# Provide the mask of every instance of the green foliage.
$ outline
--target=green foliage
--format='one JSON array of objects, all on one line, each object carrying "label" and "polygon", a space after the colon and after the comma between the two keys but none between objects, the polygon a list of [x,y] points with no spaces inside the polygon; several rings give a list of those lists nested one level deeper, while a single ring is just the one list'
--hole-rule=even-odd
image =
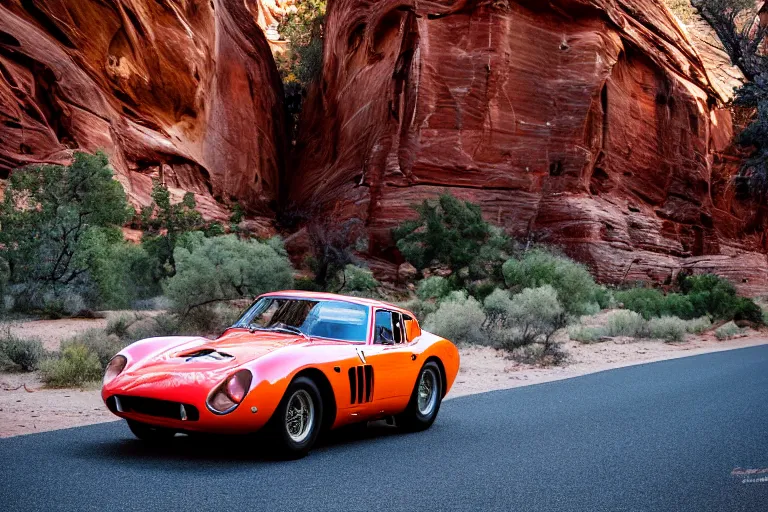
[{"label": "green foliage", "polygon": [[341,292],[347,291],[352,292],[369,292],[376,289],[380,283],[373,277],[373,273],[369,269],[352,264],[348,264],[344,269],[341,277],[342,285]]},{"label": "green foliage", "polygon": [[768,62],[764,53],[765,39],[768,32],[765,26],[758,26],[762,21],[758,10],[763,4],[752,0],[692,0],[692,4],[699,9],[702,16],[714,29],[726,52],[734,65],[738,67],[747,81],[737,92],[734,105],[758,111],[751,123],[738,137],[738,142],[751,154],[743,162],[741,171],[735,182],[737,195],[750,196],[763,204],[768,196],[768,79]]},{"label": "green foliage", "polygon": [[42,379],[49,387],[75,387],[100,380],[102,376],[103,368],[96,354],[90,351],[84,345],[70,345],[63,350],[60,358],[43,361],[41,368]]},{"label": "green foliage", "polygon": [[466,292],[453,292],[441,302],[437,310],[427,315],[424,321],[425,330],[439,335],[456,343],[464,344],[481,343],[486,339],[480,329],[487,319],[479,302],[472,297],[467,296]]},{"label": "green foliage", "polygon": [[688,324],[686,321],[676,317],[664,316],[657,318],[653,318],[648,321],[647,328],[650,338],[657,339],[661,339],[667,342],[678,342],[683,341],[686,333]]},{"label": "green foliage", "polygon": [[128,313],[126,314],[121,314],[115,317],[110,318],[105,329],[105,333],[108,337],[113,335],[121,339],[126,338],[129,334],[129,329],[139,321],[145,317],[132,313]]},{"label": "green foliage", "polygon": [[499,277],[499,268],[509,244],[509,240],[501,231],[487,223],[483,218],[479,206],[469,202],[464,202],[447,193],[441,195],[436,202],[426,200],[415,208],[419,215],[419,219],[407,221],[392,231],[397,247],[408,262],[420,270],[434,264],[445,264],[452,270],[459,281],[489,277]]},{"label": "green foliage", "polygon": [[647,321],[639,314],[633,311],[621,310],[612,313],[608,318],[606,329],[606,334],[613,337],[618,336],[623,336],[637,338],[647,337],[648,331]]},{"label": "green foliage", "polygon": [[709,317],[704,316],[699,318],[690,320],[687,322],[686,329],[688,333],[700,335],[708,330],[712,327],[712,323]]},{"label": "green foliage", "polygon": [[615,292],[614,296],[618,302],[623,304],[626,309],[639,313],[646,319],[663,316],[676,316],[688,319],[703,315],[697,313],[689,298],[683,295],[672,293],[666,295],[657,289],[639,287]]},{"label": "green foliage", "polygon": [[326,0],[302,0],[296,7],[296,11],[287,15],[281,21],[278,30],[281,36],[290,43],[285,53],[276,57],[278,68],[286,86],[297,84],[306,89],[309,85],[319,74],[322,68],[323,35],[324,21],[326,10]]},{"label": "green foliage", "polygon": [[37,369],[40,360],[44,354],[44,350],[41,341],[37,339],[25,339],[15,335],[11,331],[9,325],[3,325],[0,329],[0,360],[6,360],[16,365],[23,371],[28,372]]},{"label": "green foliage", "polygon": [[8,264],[11,282],[37,282],[51,287],[74,284],[86,279],[90,261],[88,255],[89,231],[100,228],[119,228],[131,215],[123,188],[113,177],[106,154],[100,153],[94,155],[76,152],[70,166],[48,165],[27,167],[11,174],[0,209],[0,255]]},{"label": "green foliage", "polygon": [[114,334],[108,335],[103,329],[89,329],[89,330],[79,333],[62,342],[61,345],[62,352],[65,352],[68,347],[85,347],[88,351],[96,356],[99,362],[101,369],[105,368],[110,359],[128,344]]},{"label": "green foliage", "polygon": [[419,299],[423,301],[434,300],[439,300],[447,296],[452,290],[450,281],[440,276],[432,276],[422,280],[418,283],[416,292]]},{"label": "green foliage", "polygon": [[507,286],[514,291],[526,288],[533,288],[548,285],[554,287],[566,313],[573,315],[587,314],[596,310],[594,304],[600,299],[605,301],[605,294],[597,285],[585,266],[581,265],[566,257],[553,254],[542,249],[535,249],[525,252],[520,259],[513,258],[504,263],[502,270]]},{"label": "green foliage", "polygon": [[664,0],[664,2],[668,7],[683,23],[687,24],[693,21],[695,12],[690,0]]},{"label": "green foliage", "polygon": [[292,269],[286,253],[279,242],[260,242],[252,240],[239,240],[234,234],[220,237],[187,239],[187,246],[177,248],[174,254],[176,263],[176,274],[165,282],[165,292],[178,310],[187,311],[193,308],[214,302],[255,296],[265,292],[288,288],[292,285]]},{"label": "green foliage", "polygon": [[559,330],[566,326],[567,316],[566,312],[558,299],[558,292],[551,285],[545,285],[537,288],[527,288],[512,297],[507,314],[507,325],[512,326],[508,335],[501,340],[501,346],[508,350],[534,343],[543,343],[546,353],[552,349],[552,336]]},{"label": "green foliage", "polygon": [[201,230],[205,225],[201,215],[196,209],[196,201],[193,193],[189,192],[185,194],[181,202],[172,204],[169,189],[159,182],[154,182],[151,194],[152,203],[142,209],[140,217],[140,226],[145,230],[142,240],[142,244],[146,252],[155,263],[151,273],[156,281],[174,274],[176,269],[174,251],[179,238],[186,233]]},{"label": "green foliage", "polygon": [[728,322],[715,330],[715,335],[718,340],[722,341],[726,340],[731,339],[743,332],[734,322]]},{"label": "green foliage", "polygon": [[568,332],[570,339],[586,344],[590,344],[600,342],[606,335],[605,329],[601,327],[594,327],[579,325],[569,328]]}]

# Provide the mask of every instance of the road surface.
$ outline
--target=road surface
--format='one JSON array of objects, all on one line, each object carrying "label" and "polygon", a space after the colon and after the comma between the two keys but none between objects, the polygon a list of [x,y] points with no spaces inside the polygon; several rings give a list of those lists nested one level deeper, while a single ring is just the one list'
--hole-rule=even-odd
[{"label": "road surface", "polygon": [[768,345],[613,370],[568,380],[447,400],[431,431],[406,435],[384,425],[331,437],[304,459],[288,463],[242,449],[241,441],[179,437],[162,448],[151,448],[134,439],[122,421],[0,440],[0,510],[28,510],[171,510],[200,512],[208,510],[376,510],[657,511],[768,511]]}]

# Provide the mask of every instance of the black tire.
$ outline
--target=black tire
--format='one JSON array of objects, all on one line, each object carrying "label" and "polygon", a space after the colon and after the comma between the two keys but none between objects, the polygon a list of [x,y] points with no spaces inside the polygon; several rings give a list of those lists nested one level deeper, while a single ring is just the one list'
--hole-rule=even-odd
[{"label": "black tire", "polygon": [[143,441],[154,443],[170,440],[172,438],[176,435],[176,431],[170,429],[159,427],[150,426],[150,425],[133,420],[126,420],[131,431],[137,438]]},{"label": "black tire", "polygon": [[[298,377],[289,385],[271,420],[271,430],[279,445],[279,454],[286,458],[294,459],[306,456],[316,441],[320,433],[323,419],[323,406],[321,394],[314,381],[306,377]],[[289,406],[295,411],[295,406],[301,406],[303,410],[308,411],[305,419],[289,422],[288,417]]]},{"label": "black tire", "polygon": [[[396,417],[397,426],[407,431],[412,432],[422,431],[428,429],[433,423],[437,417],[443,396],[443,391],[442,376],[439,365],[433,361],[429,361],[422,368],[417,378],[411,398],[405,411]],[[420,408],[419,393],[422,379],[426,379],[430,382],[432,389],[428,402],[429,406],[423,412]]]}]

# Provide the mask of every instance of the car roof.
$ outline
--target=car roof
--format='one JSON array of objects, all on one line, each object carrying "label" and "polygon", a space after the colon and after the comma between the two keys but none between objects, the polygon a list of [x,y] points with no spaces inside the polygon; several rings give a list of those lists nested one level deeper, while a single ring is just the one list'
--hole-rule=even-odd
[{"label": "car roof", "polygon": [[263,294],[262,297],[273,297],[277,296],[282,297],[321,300],[332,300],[343,301],[370,307],[375,307],[388,309],[407,314],[415,318],[415,316],[412,312],[389,303],[373,299],[363,298],[323,292],[316,292],[296,290],[286,290]]}]

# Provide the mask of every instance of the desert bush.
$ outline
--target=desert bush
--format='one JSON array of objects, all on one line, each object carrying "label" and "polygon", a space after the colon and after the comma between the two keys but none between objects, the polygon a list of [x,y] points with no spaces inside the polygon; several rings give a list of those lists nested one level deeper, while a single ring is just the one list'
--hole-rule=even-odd
[{"label": "desert bush", "polygon": [[129,329],[135,324],[144,318],[143,316],[135,313],[126,313],[110,318],[104,331],[108,335],[114,335],[120,338],[125,338],[129,333]]},{"label": "desert bush", "polygon": [[169,313],[164,313],[142,319],[131,326],[125,339],[126,342],[131,342],[147,338],[176,335],[180,333],[180,321],[178,315]]},{"label": "desert bush", "polygon": [[60,357],[56,359],[50,359],[43,361],[40,367],[43,381],[50,387],[74,387],[101,380],[103,369],[98,356],[82,345],[74,344],[63,349]]},{"label": "desert bush", "polygon": [[114,179],[105,154],[92,155],[75,151],[73,163],[67,166],[55,165],[30,166],[12,173],[0,204],[0,216],[3,220],[0,232],[0,255],[9,265],[11,281],[15,283],[31,282],[53,287],[74,285],[88,280],[89,259],[83,257],[87,247],[87,234],[91,229],[120,227],[130,216],[127,199],[120,183]]},{"label": "desert bush", "polygon": [[603,310],[608,309],[615,306],[615,301],[612,290],[604,286],[598,286],[595,291],[595,300],[602,311]]},{"label": "desert bush", "polygon": [[178,310],[185,311],[215,302],[255,296],[265,292],[287,288],[292,285],[292,268],[284,249],[279,242],[260,242],[252,240],[240,240],[233,235],[211,238],[199,238],[188,247],[178,247],[175,252],[176,274],[167,281],[165,287],[166,293]]},{"label": "desert bush", "polygon": [[572,315],[583,315],[595,310],[593,304],[598,302],[598,298],[604,299],[604,295],[596,284],[586,267],[566,257],[556,255],[541,249],[536,249],[525,252],[519,259],[513,258],[504,263],[502,270],[507,286],[514,290],[539,287],[546,285],[550,285],[557,291],[557,295],[565,311]]},{"label": "desert bush", "polygon": [[398,303],[399,306],[413,313],[419,321],[423,321],[428,315],[437,311],[438,307],[437,303],[432,301],[424,301],[417,299],[412,299],[410,300]]},{"label": "desert bush", "polygon": [[707,331],[712,327],[712,323],[709,317],[704,316],[699,318],[688,321],[686,325],[686,332],[693,334],[701,334]]},{"label": "desert bush", "polygon": [[648,321],[647,327],[649,338],[657,339],[661,339],[667,342],[679,342],[684,340],[686,332],[687,325],[686,321],[676,317],[662,316],[663,317],[653,318]]},{"label": "desert bush", "polygon": [[606,332],[609,337],[622,336],[640,338],[647,336],[647,321],[641,315],[633,311],[621,310],[616,311],[609,315],[606,328]]},{"label": "desert bush", "polygon": [[369,292],[376,289],[380,284],[374,277],[370,269],[351,264],[345,266],[340,279],[342,283],[341,291],[360,292]]},{"label": "desert bush", "polygon": [[423,301],[434,300],[439,300],[447,296],[452,290],[449,280],[440,276],[432,276],[422,280],[418,283],[416,292],[419,299]]},{"label": "desert bush", "polygon": [[733,322],[728,322],[715,330],[715,335],[718,340],[722,341],[730,339],[744,332]]},{"label": "desert bush", "polygon": [[580,325],[570,327],[568,331],[570,339],[586,344],[590,344],[599,342],[606,336],[606,332],[605,328],[599,327],[592,327]]},{"label": "desert bush", "polygon": [[558,299],[557,291],[549,284],[538,288],[527,288],[512,297],[506,317],[506,325],[510,327],[500,341],[502,348],[510,351],[517,347],[534,343],[543,343],[546,352],[551,352],[552,338],[555,333],[566,326],[567,320],[567,314]]},{"label": "desert bush", "polygon": [[694,318],[702,315],[696,315],[694,307],[686,296],[674,293],[666,295],[657,289],[640,287],[617,291],[614,295],[617,301],[623,304],[626,309],[639,313],[646,319],[663,316],[675,316],[686,319]]},{"label": "desert bush", "polygon": [[66,348],[81,346],[96,356],[101,368],[105,368],[107,364],[113,356],[128,345],[128,342],[123,340],[114,334],[107,334],[103,329],[89,329],[71,337],[61,343],[62,354]]},{"label": "desert bush", "polygon": [[0,328],[0,354],[1,358],[17,366],[23,371],[28,372],[37,369],[40,361],[44,354],[44,349],[40,340],[36,339],[25,339],[15,335],[11,331],[9,325],[5,325]]},{"label": "desert bush", "polygon": [[456,343],[481,343],[485,340],[481,329],[486,319],[485,315],[479,302],[472,297],[467,296],[465,292],[453,292],[441,302],[436,311],[426,316],[424,323],[425,330],[444,337]]},{"label": "desert bush", "polygon": [[199,335],[218,336],[225,330],[233,325],[242,314],[242,309],[226,303],[208,305],[192,309],[185,315],[179,315],[176,333],[182,335]]},{"label": "desert bush", "polygon": [[495,289],[492,293],[485,298],[483,302],[483,308],[487,317],[487,323],[495,326],[504,328],[508,327],[509,320],[513,307],[512,300],[508,291],[499,289]]},{"label": "desert bush", "polygon": [[440,195],[437,201],[425,201],[414,208],[418,213],[418,219],[407,221],[393,230],[393,237],[399,250],[406,260],[420,271],[433,264],[448,265],[456,279],[462,282],[487,278],[501,279],[500,268],[511,242],[502,231],[486,222],[478,205],[460,200],[448,193]]}]

